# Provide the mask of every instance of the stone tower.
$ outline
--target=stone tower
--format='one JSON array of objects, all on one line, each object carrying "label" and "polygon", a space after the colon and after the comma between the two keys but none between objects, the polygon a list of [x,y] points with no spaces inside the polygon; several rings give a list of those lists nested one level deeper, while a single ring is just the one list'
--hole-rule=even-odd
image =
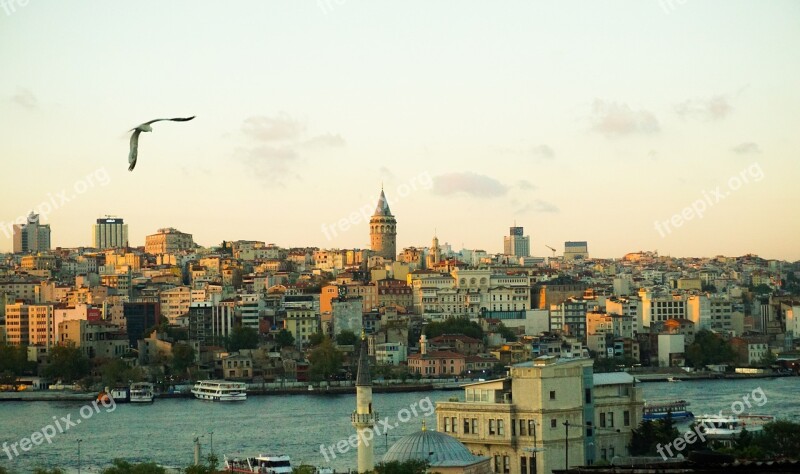
[{"label": "stone tower", "polygon": [[395,260],[397,255],[396,250],[396,220],[389,208],[388,202],[382,189],[376,210],[370,220],[370,230],[371,250],[377,255],[389,260]]},{"label": "stone tower", "polygon": [[351,417],[351,421],[357,432],[358,440],[358,473],[372,472],[374,468],[373,441],[374,433],[373,429],[378,416],[377,412],[373,412],[372,401],[372,389],[368,355],[368,346],[365,334],[362,329],[361,343],[356,382],[356,408]]}]

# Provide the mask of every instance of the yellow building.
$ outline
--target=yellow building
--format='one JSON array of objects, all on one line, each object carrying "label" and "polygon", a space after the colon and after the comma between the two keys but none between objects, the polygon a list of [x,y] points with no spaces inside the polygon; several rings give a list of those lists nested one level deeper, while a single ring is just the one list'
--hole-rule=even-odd
[{"label": "yellow building", "polygon": [[320,331],[320,320],[319,315],[315,312],[313,308],[298,308],[296,309],[287,309],[283,328],[290,332],[294,338],[295,342],[298,347],[305,347],[308,343],[310,336]]},{"label": "yellow building", "polygon": [[512,366],[508,378],[465,385],[464,402],[437,402],[437,429],[454,437],[468,447],[474,455],[490,457],[493,472],[505,474],[549,473],[556,469],[564,469],[567,458],[569,466],[587,465],[605,457],[609,459],[615,455],[625,455],[630,439],[630,430],[638,425],[643,404],[640,389],[634,386],[634,379],[628,374],[593,374],[591,359],[559,359],[549,356],[543,356],[531,361]]}]

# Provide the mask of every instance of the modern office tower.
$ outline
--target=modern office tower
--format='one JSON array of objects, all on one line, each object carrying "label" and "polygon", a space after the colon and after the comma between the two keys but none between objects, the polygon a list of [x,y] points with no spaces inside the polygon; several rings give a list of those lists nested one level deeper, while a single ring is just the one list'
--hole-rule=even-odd
[{"label": "modern office tower", "polygon": [[32,253],[51,250],[51,230],[49,224],[43,225],[39,223],[39,215],[32,212],[28,215],[26,224],[18,225],[13,225],[13,249],[14,253]]},{"label": "modern office tower", "polygon": [[391,213],[386,197],[382,188],[376,210],[370,220],[370,231],[371,249],[376,255],[392,261],[396,259],[396,219]]},{"label": "modern office tower", "polygon": [[584,260],[589,258],[588,253],[588,245],[586,241],[565,241],[564,260],[566,261],[580,259]]},{"label": "modern office tower", "polygon": [[519,257],[526,257],[530,256],[530,236],[523,236],[524,232],[523,227],[515,227],[510,227],[509,235],[504,237],[504,254]]},{"label": "modern office tower", "polygon": [[146,253],[155,255],[162,254],[167,254],[174,253],[181,250],[190,250],[194,248],[194,243],[191,234],[187,234],[179,231],[173,228],[163,228],[158,230],[156,234],[146,236],[145,249]]},{"label": "modern office tower", "polygon": [[106,217],[97,219],[96,223],[93,227],[93,237],[94,247],[98,249],[104,249],[124,247],[128,247],[128,225],[124,223],[122,218],[107,216]]}]

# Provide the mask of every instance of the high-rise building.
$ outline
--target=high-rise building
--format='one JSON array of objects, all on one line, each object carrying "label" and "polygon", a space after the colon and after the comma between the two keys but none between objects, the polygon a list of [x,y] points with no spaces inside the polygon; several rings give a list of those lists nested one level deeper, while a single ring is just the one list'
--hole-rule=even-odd
[{"label": "high-rise building", "polygon": [[93,228],[93,244],[95,248],[102,249],[124,247],[128,247],[128,225],[124,223],[122,218],[108,216],[103,218],[98,218]]},{"label": "high-rise building", "polygon": [[33,253],[43,251],[49,251],[51,247],[51,232],[49,224],[43,225],[39,223],[39,215],[32,212],[28,215],[26,224],[18,225],[14,225],[13,230],[13,249],[14,253]]},{"label": "high-rise building", "polygon": [[580,259],[584,260],[589,258],[588,253],[588,245],[586,241],[565,241],[564,259],[565,261]]},{"label": "high-rise building", "polygon": [[375,212],[370,220],[370,231],[371,249],[376,255],[392,261],[396,259],[396,219],[391,213],[386,197],[382,188]]},{"label": "high-rise building", "polygon": [[510,227],[509,235],[504,237],[504,254],[519,257],[526,257],[530,256],[530,236],[524,236],[524,232],[523,227],[515,227]]}]

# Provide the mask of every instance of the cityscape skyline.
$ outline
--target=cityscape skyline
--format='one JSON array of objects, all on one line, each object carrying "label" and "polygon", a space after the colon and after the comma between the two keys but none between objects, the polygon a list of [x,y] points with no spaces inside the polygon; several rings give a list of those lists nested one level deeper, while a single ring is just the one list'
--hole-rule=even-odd
[{"label": "cityscape skyline", "polygon": [[[286,247],[369,248],[369,227],[361,208],[374,209],[381,182],[398,223],[397,248],[427,245],[434,234],[454,247],[502,252],[505,230],[515,222],[530,235],[530,255],[547,256],[566,241],[589,241],[592,256],[614,258],[639,249],[677,256],[758,255],[772,259],[799,260],[800,250],[787,236],[798,234],[800,224],[782,209],[798,199],[796,155],[800,141],[792,126],[800,121],[800,92],[791,81],[800,71],[796,50],[800,6],[795,2],[620,2],[618,9],[599,3],[520,3],[499,9],[485,3],[383,5],[348,2],[291,4],[245,1],[222,9],[214,2],[152,4],[154,12],[132,5],[14,3],[0,14],[0,41],[11,46],[0,51],[7,72],[0,79],[0,148],[6,179],[0,190],[0,226],[35,211],[51,226],[54,246],[73,247],[91,244],[90,222],[102,215],[119,215],[130,224],[130,244],[143,244],[145,235],[169,226],[193,234],[203,247],[234,239],[262,240]],[[152,117],[198,116],[181,127],[161,127],[141,140],[136,171],[127,172],[129,129]],[[12,250],[12,237],[0,234],[0,253]]]}]

